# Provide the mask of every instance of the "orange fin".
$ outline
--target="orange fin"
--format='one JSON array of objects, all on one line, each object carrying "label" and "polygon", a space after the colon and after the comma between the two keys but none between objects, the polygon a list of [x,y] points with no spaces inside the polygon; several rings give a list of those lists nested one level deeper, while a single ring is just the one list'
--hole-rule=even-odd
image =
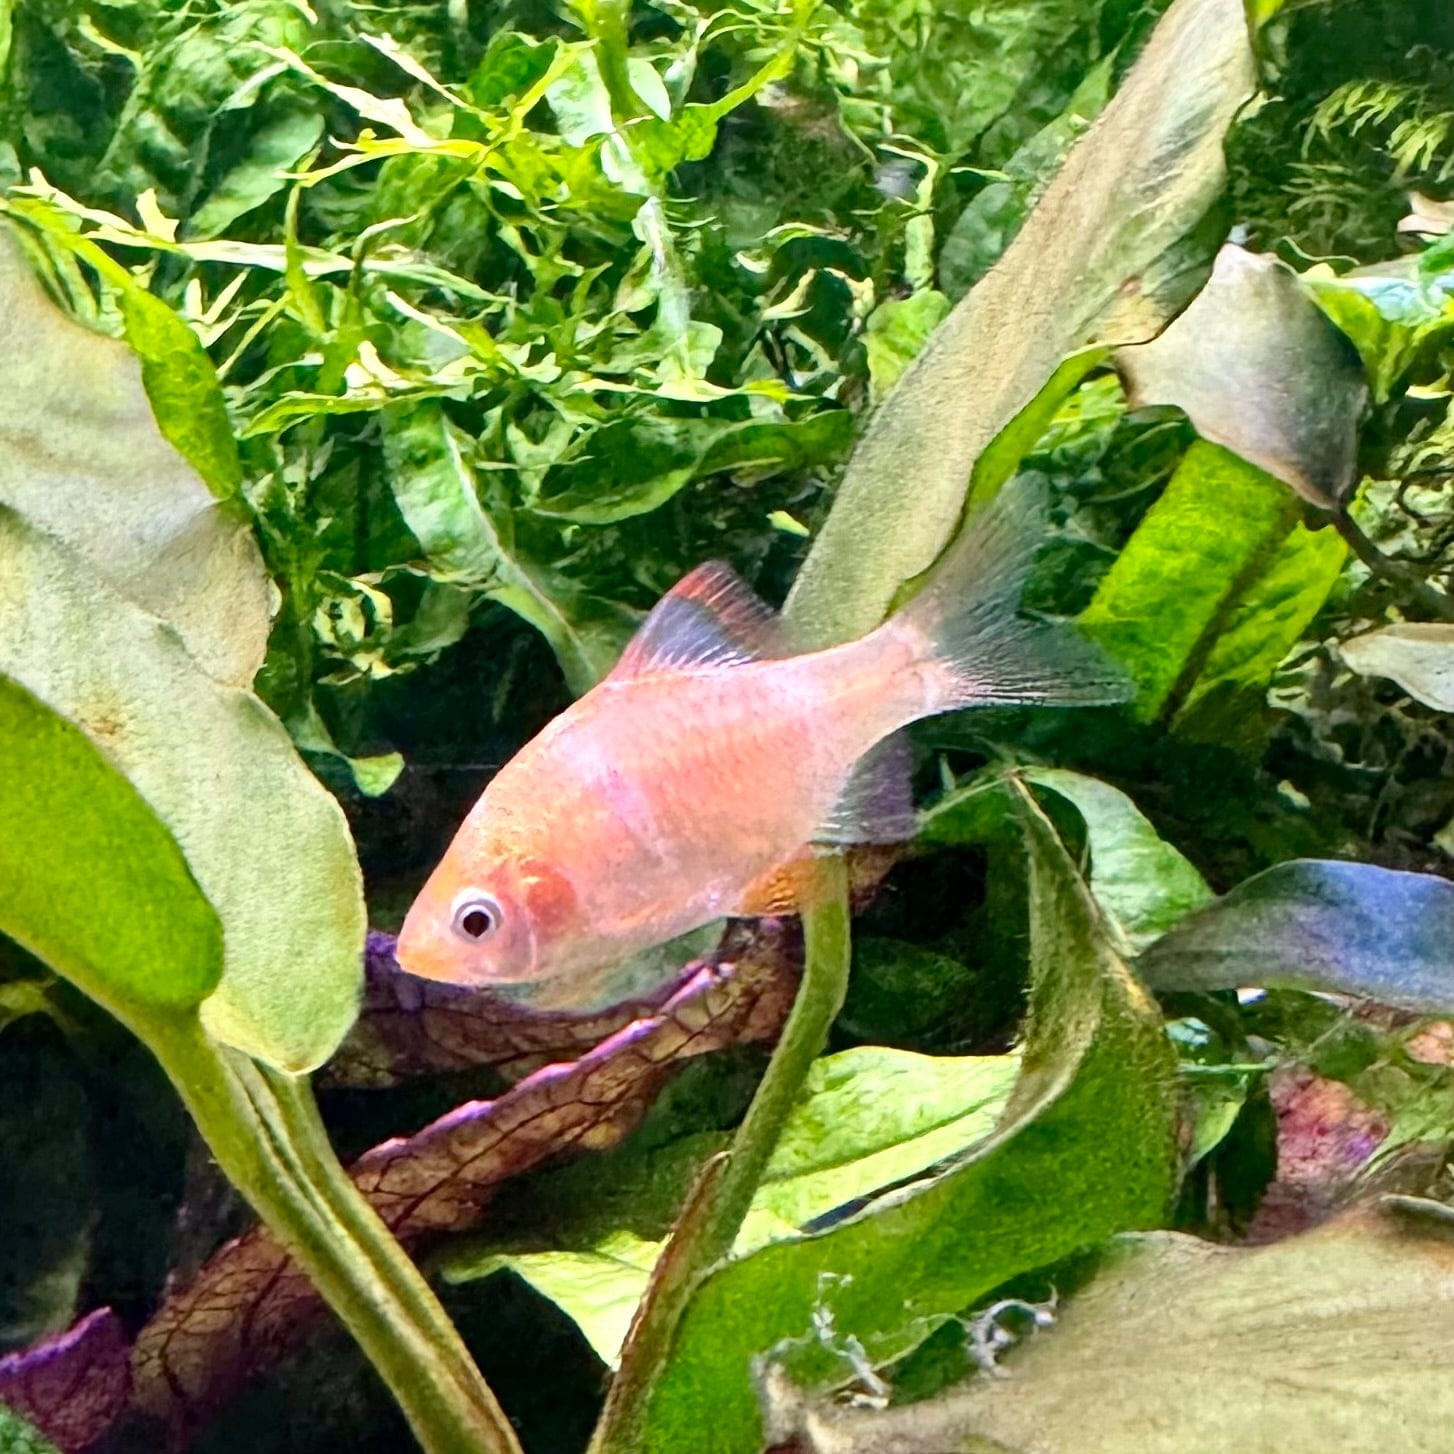
[{"label": "orange fin", "polygon": [[750,885],[736,911],[737,916],[747,918],[799,915],[816,905],[820,880],[811,850],[804,850],[763,875]]},{"label": "orange fin", "polygon": [[608,679],[619,681],[667,672],[743,664],[786,654],[779,618],[728,565],[710,561],[692,571],[655,605],[625,650]]}]

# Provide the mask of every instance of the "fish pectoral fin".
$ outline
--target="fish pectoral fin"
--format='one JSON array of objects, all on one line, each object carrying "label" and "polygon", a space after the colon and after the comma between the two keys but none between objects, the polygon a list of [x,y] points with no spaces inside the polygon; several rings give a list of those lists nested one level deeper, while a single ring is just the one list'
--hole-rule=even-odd
[{"label": "fish pectoral fin", "polygon": [[788,653],[779,618],[728,565],[710,561],[689,573],[652,609],[607,679],[621,681],[669,672],[744,664]]},{"label": "fish pectoral fin", "polygon": [[822,899],[823,880],[816,867],[817,856],[811,847],[805,847],[801,852],[762,875],[748,886],[735,913],[736,917],[747,918],[797,916],[819,906]]},{"label": "fish pectoral fin", "polygon": [[918,825],[911,792],[912,754],[905,733],[897,732],[879,742],[857,763],[832,811],[813,836],[816,843],[843,846],[862,844],[899,844],[914,838]]}]

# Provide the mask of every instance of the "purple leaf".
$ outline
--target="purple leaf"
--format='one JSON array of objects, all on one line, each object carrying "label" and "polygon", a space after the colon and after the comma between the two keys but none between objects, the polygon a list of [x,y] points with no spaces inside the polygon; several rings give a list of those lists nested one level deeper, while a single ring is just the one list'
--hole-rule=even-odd
[{"label": "purple leaf", "polygon": [[128,1342],[120,1320],[110,1308],[99,1309],[67,1331],[19,1353],[0,1358],[0,1401],[25,1418],[66,1454],[79,1454],[106,1433],[129,1405],[131,1390]]}]

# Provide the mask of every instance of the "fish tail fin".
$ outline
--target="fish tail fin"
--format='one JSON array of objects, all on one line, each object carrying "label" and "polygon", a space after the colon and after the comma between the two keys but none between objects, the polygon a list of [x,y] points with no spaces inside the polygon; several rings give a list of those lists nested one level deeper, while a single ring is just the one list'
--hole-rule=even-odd
[{"label": "fish tail fin", "polygon": [[891,621],[887,629],[907,634],[914,643],[921,673],[928,667],[926,715],[977,705],[1105,705],[1128,699],[1129,682],[1099,649],[1069,624],[1029,620],[1017,614],[1021,594],[1035,554],[1047,536],[1047,513],[1039,493],[1010,484],[974,515],[932,569],[926,586]]}]

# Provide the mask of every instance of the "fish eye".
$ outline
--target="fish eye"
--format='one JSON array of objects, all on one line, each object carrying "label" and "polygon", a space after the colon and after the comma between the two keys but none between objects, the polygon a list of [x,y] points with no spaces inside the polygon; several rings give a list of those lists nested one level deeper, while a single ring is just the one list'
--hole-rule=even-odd
[{"label": "fish eye", "polygon": [[456,905],[452,920],[452,929],[457,936],[471,943],[478,943],[495,931],[499,926],[502,919],[502,911],[497,901],[487,895],[471,894]]}]

